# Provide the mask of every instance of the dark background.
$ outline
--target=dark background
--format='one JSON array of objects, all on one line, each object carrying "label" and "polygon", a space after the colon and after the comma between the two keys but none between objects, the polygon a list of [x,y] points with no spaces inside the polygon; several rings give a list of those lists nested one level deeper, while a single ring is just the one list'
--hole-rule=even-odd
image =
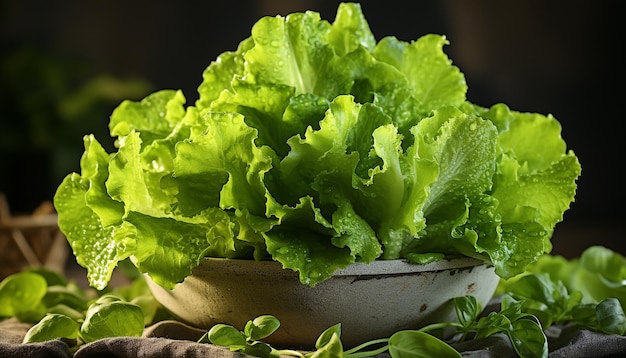
[{"label": "dark background", "polygon": [[[107,130],[108,116],[122,99],[138,99],[155,90],[164,88],[183,89],[189,104],[194,102],[203,69],[222,52],[234,50],[239,42],[249,36],[251,27],[259,17],[313,9],[330,21],[334,20],[338,2],[281,0],[231,1],[63,1],[5,0],[0,2],[1,73],[0,77],[0,192],[5,192],[14,212],[30,212],[43,200],[51,200],[55,189],[66,174],[79,169],[83,135],[93,133],[107,147],[112,143]],[[450,42],[445,51],[467,77],[469,100],[486,107],[502,101],[515,110],[553,114],[562,124],[564,138],[580,159],[583,169],[575,202],[555,231],[553,253],[573,257],[592,244],[603,244],[626,255],[623,230],[619,230],[623,220],[625,192],[622,178],[624,133],[623,128],[624,69],[617,51],[622,45],[619,1],[499,1],[495,0],[422,2],[365,0],[360,3],[377,40],[389,34],[410,42],[427,33],[445,34]]]}]

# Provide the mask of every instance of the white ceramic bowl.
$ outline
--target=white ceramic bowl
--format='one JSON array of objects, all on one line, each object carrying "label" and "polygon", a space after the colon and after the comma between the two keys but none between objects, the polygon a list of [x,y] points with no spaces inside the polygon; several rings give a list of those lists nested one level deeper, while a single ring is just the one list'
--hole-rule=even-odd
[{"label": "white ceramic bowl", "polygon": [[247,321],[263,314],[272,314],[280,320],[281,327],[264,341],[276,347],[304,349],[311,348],[320,334],[334,324],[341,323],[342,330],[341,339],[345,347],[352,347],[372,339],[385,338],[402,329],[416,329],[430,323],[457,320],[451,299],[457,296],[473,295],[484,305],[491,299],[499,280],[493,267],[471,258],[450,259],[424,265],[414,265],[401,260],[377,260],[369,264],[355,264],[336,272],[332,278],[313,287],[300,284],[296,271],[283,269],[279,262],[205,258],[186,280],[169,291],[148,280],[149,285],[156,299],[177,318],[196,327],[209,330],[216,323],[227,323],[241,330]]}]

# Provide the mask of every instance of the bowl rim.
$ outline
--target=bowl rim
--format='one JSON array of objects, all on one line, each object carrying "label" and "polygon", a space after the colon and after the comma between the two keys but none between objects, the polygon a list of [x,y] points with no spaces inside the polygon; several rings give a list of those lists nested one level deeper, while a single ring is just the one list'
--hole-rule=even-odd
[{"label": "bowl rim", "polygon": [[[469,268],[479,266],[492,266],[481,260],[470,257],[451,257],[442,259],[438,261],[426,264],[414,264],[405,259],[390,259],[392,260],[378,259],[368,263],[353,263],[342,269],[335,270],[333,276],[350,276],[407,274],[412,273],[445,271],[447,270]],[[219,272],[228,272],[242,274],[247,274],[251,273],[258,274],[282,275],[287,276],[297,275],[296,271],[284,268],[280,262],[273,260],[233,259],[229,258],[207,257],[203,257],[198,266],[193,270],[203,272],[208,271],[216,273]]]}]

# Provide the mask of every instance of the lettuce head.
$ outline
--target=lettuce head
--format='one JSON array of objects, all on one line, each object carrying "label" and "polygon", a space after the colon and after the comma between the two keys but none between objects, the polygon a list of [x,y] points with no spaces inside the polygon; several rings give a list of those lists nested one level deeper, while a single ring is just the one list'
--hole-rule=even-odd
[{"label": "lettuce head", "polygon": [[505,278],[516,276],[541,255],[550,251],[553,231],[574,199],[581,166],[562,138],[560,123],[551,115],[516,112],[502,103],[485,108],[466,100],[467,85],[464,76],[442,50],[449,41],[443,36],[430,33],[408,43],[391,36],[376,40],[358,3],[341,3],[332,23],[313,11],[261,18],[234,51],[224,52],[204,69],[196,103],[188,104],[181,90],[160,90],[139,101],[123,101],[110,115],[110,133],[116,140],[116,151],[108,154],[93,135],[85,135],[80,174],[70,173],[59,186],[54,198],[61,230],[66,235],[79,264],[87,268],[90,285],[103,290],[119,261],[128,259],[161,286],[171,288],[188,276],[203,256],[278,261],[286,269],[297,271],[303,284],[313,286],[352,263],[404,258],[419,263],[450,256],[472,256],[495,266],[497,274]]}]

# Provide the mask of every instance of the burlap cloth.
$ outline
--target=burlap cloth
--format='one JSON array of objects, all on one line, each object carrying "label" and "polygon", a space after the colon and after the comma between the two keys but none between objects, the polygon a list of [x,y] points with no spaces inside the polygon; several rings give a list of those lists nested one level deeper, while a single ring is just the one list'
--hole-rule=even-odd
[{"label": "burlap cloth", "polygon": [[[0,322],[0,357],[42,357],[51,358],[134,357],[212,357],[243,358],[247,355],[231,352],[226,348],[204,343],[196,343],[205,332],[176,321],[162,321],[146,328],[142,337],[127,337],[109,338],[82,345],[74,352],[63,340],[56,340],[40,343],[21,344],[22,340],[31,324],[23,323],[12,318]],[[570,327],[555,326],[549,328],[546,332],[549,342],[550,358],[582,357],[587,358],[626,357],[626,336],[608,335]],[[484,339],[472,340],[452,345],[466,357],[492,357],[496,358],[517,357],[507,337],[503,335],[494,335]],[[389,358],[386,353],[375,358]]]}]

